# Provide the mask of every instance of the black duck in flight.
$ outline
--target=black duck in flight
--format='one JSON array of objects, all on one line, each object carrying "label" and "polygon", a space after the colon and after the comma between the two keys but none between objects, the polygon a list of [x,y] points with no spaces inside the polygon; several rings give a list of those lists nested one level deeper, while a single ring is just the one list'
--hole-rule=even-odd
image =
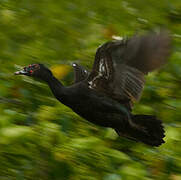
[{"label": "black duck in flight", "polygon": [[142,115],[144,114],[136,115],[132,114],[133,102],[139,101],[145,82],[144,76],[154,70],[159,68],[167,62],[167,58],[170,50],[170,39],[169,35],[165,30],[158,33],[151,33],[144,35],[134,36],[128,39],[118,40],[114,40],[106,43],[99,47],[96,52],[95,59],[92,70],[89,72],[82,67],[75,63],[73,63],[75,74],[75,83],[72,85],[67,87],[63,86],[61,82],[57,80],[49,69],[42,64],[33,64],[26,67],[22,70],[16,72],[15,75],[25,75],[38,78],[46,82],[49,86],[55,97],[62,103],[69,107],[78,114],[87,120],[99,126],[114,128],[118,135],[153,146],[158,146],[164,143],[164,129],[162,125],[162,121],[157,119],[154,115]]}]

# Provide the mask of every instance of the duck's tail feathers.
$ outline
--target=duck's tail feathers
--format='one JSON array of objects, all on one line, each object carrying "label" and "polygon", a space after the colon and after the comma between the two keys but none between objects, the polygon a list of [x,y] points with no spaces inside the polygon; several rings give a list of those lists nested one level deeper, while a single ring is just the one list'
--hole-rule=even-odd
[{"label": "duck's tail feathers", "polygon": [[139,141],[151,146],[159,146],[164,142],[163,138],[165,137],[164,132],[164,128],[162,124],[162,121],[157,119],[155,116],[147,115],[134,115],[133,114],[132,119],[133,124],[128,128],[127,127],[125,131],[122,129],[116,128],[115,130],[117,133],[119,135],[135,141]]}]

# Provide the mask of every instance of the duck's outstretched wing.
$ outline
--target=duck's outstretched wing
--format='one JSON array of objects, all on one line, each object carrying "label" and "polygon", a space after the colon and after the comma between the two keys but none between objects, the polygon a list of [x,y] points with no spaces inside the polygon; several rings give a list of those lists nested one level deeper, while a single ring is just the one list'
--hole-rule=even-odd
[{"label": "duck's outstretched wing", "polygon": [[169,33],[163,31],[159,33],[151,33],[146,35],[140,36],[133,36],[132,38],[124,40],[117,40],[105,43],[100,47],[98,49],[95,56],[95,60],[92,71],[89,76],[88,79],[89,88],[105,93],[109,96],[118,101],[124,100],[128,100],[131,102],[138,101],[141,95],[145,82],[144,75],[158,68],[165,63],[170,50],[170,42]]},{"label": "duck's outstretched wing", "polygon": [[84,80],[88,77],[89,73],[88,71],[81,66],[75,63],[72,64],[72,65],[74,69],[74,83],[77,83]]}]

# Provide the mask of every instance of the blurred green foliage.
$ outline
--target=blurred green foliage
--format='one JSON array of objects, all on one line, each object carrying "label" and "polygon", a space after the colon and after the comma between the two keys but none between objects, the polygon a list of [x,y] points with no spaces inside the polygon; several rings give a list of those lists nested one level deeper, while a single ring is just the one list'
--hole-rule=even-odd
[{"label": "blurred green foliage", "polygon": [[[181,180],[181,79],[181,0],[172,1],[164,0],[106,0],[102,1],[90,0],[55,1],[41,0],[0,0],[0,7],[0,123],[0,180],[61,180],[65,179],[76,180],[152,180]],[[112,35],[129,36],[135,33],[141,33],[148,30],[156,29],[163,27],[170,30],[173,41],[172,54],[167,65],[159,71],[150,74],[147,78],[147,83],[140,103],[135,105],[134,113],[154,114],[164,121],[166,131],[165,144],[158,148],[153,148],[118,137],[113,130],[99,127],[89,123],[58,102],[52,95],[47,85],[27,77],[14,77],[13,72],[22,66],[37,62],[43,63],[52,68],[57,76],[67,85],[73,83],[73,73],[71,68],[60,64],[70,65],[73,61],[85,66],[91,68],[97,47],[102,43],[111,39]]]}]

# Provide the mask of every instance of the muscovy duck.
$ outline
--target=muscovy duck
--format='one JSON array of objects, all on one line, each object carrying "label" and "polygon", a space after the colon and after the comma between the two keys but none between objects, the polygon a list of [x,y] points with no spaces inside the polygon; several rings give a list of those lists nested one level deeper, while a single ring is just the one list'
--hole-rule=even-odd
[{"label": "muscovy duck", "polygon": [[164,143],[164,130],[161,119],[160,121],[154,115],[134,115],[131,113],[134,101],[139,101],[145,82],[144,76],[167,62],[166,60],[169,54],[170,48],[170,39],[169,35],[165,30],[158,33],[149,33],[145,35],[136,35],[128,39],[109,41],[98,48],[96,53],[92,71],[90,73],[82,67],[75,63],[73,63],[75,74],[75,82],[73,85],[66,87],[62,85],[62,83],[57,80],[49,69],[42,64],[33,64],[26,67],[22,70],[15,72],[16,75],[25,75],[38,78],[46,82],[49,86],[55,97],[62,103],[69,107],[75,112],[87,120],[95,124],[100,126],[113,128],[119,136],[122,136],[132,140],[142,142],[148,145],[154,146],[158,146]]}]

